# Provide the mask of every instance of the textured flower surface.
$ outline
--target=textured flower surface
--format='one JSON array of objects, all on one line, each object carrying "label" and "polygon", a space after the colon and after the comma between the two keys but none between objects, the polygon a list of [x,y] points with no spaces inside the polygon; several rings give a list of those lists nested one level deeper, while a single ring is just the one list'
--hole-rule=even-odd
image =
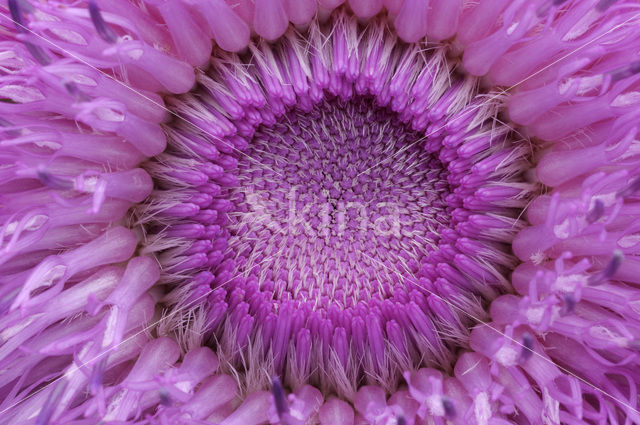
[{"label": "textured flower surface", "polygon": [[2,0],[0,8],[0,424],[436,425],[640,424],[640,156],[640,2],[608,0],[138,0],[64,1]]}]

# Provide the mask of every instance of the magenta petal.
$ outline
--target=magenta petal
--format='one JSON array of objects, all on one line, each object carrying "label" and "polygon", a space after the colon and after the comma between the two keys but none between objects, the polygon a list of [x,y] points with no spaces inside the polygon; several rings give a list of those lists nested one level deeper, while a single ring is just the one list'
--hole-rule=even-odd
[{"label": "magenta petal", "polygon": [[382,410],[386,407],[386,398],[385,393],[381,388],[372,386],[364,386],[359,389],[354,400],[354,408],[362,415],[366,418],[370,415],[375,415],[375,412]]},{"label": "magenta petal", "polygon": [[382,8],[382,0],[349,0],[348,3],[351,8],[356,15],[357,16],[362,19],[368,19],[374,16],[380,12]]},{"label": "magenta petal", "polygon": [[213,33],[217,44],[223,49],[228,51],[235,52],[240,51],[246,47],[249,41],[250,31],[248,25],[222,0],[213,0],[213,1],[201,4],[200,9],[206,18]]},{"label": "magenta petal", "polygon": [[209,60],[212,46],[205,34],[198,26],[181,2],[176,0],[169,0],[161,3],[158,8],[170,31],[179,54],[185,61],[194,66],[202,66]]},{"label": "magenta petal", "polygon": [[130,141],[141,153],[147,156],[154,156],[163,151],[166,146],[166,139],[160,126],[143,121],[132,115],[128,115],[122,126],[118,131],[118,134]]},{"label": "magenta petal", "polygon": [[401,9],[404,3],[405,3],[404,0],[383,0],[384,7],[386,8],[391,16],[397,15]]},{"label": "magenta petal", "polygon": [[394,25],[399,36],[406,42],[411,43],[416,42],[423,38],[427,33],[427,20],[429,5],[425,0],[405,0],[401,7],[395,20]]},{"label": "magenta petal", "polygon": [[462,13],[457,38],[465,45],[484,37],[488,35],[494,28],[498,17],[509,1],[510,0],[496,0],[492,1],[487,1],[479,3],[473,7],[466,8]]},{"label": "magenta petal", "polygon": [[107,185],[105,191],[107,196],[127,200],[133,202],[141,202],[150,194],[153,187],[153,183],[148,173],[140,168],[136,168],[129,171],[110,173],[104,176]]},{"label": "magenta petal", "polygon": [[334,398],[326,402],[319,410],[319,420],[321,425],[354,425],[354,412],[352,407],[347,402]]},{"label": "magenta petal", "polygon": [[443,40],[453,36],[456,32],[458,28],[458,23],[460,12],[462,8],[463,0],[432,0],[430,4],[431,8],[429,12],[427,28],[427,35],[430,40]]},{"label": "magenta petal", "polygon": [[285,0],[285,8],[287,16],[292,23],[300,26],[308,24],[314,16],[317,10],[317,0]]},{"label": "magenta petal", "polygon": [[250,394],[236,410],[223,421],[219,425],[259,425],[267,422],[268,418],[268,411],[271,404],[271,394],[263,391],[258,391]]},{"label": "magenta petal", "polygon": [[142,57],[134,63],[143,69],[148,72],[169,91],[173,93],[183,93],[189,91],[195,83],[195,78],[193,70],[189,65],[181,61],[168,57],[157,50],[147,46],[142,47]]},{"label": "magenta petal", "polygon": [[195,394],[183,407],[184,411],[188,413],[195,419],[204,419],[211,415],[216,410],[231,402],[237,395],[236,383],[233,378],[227,375],[218,375],[204,381]]},{"label": "magenta petal", "polygon": [[255,8],[253,26],[256,32],[267,40],[272,41],[276,40],[285,32],[288,27],[288,17],[282,0],[256,0],[255,4]]},{"label": "magenta petal", "polygon": [[156,261],[149,257],[136,257],[130,260],[121,281],[117,287],[109,296],[105,301],[106,304],[112,304],[124,307],[126,309],[131,308],[132,304],[148,290],[158,279],[160,275],[160,271]]}]

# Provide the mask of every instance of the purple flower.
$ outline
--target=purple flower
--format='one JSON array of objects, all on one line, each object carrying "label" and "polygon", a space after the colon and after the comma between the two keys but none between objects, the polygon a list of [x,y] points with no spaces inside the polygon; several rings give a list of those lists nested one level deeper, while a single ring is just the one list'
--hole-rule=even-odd
[{"label": "purple flower", "polygon": [[598,0],[144,0],[58,1],[8,0],[2,4],[0,58],[0,424],[434,425],[640,424],[640,242],[639,235],[640,5],[634,1]]}]

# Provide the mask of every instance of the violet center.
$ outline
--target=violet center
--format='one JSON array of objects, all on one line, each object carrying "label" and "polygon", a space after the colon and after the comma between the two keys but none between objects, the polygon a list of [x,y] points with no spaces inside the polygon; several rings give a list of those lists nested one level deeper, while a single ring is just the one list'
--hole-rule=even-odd
[{"label": "violet center", "polygon": [[405,289],[405,276],[414,281],[421,259],[436,246],[439,229],[450,221],[443,197],[447,192],[446,172],[441,163],[423,148],[424,137],[404,125],[394,112],[378,107],[371,98],[355,98],[346,102],[336,98],[316,104],[309,113],[293,108],[273,126],[260,125],[238,165],[239,184],[230,195],[237,207],[231,215],[229,249],[236,253],[237,273],[257,280],[259,287],[273,292],[274,300],[295,300],[296,304],[311,303],[312,309],[326,309],[330,303],[344,309],[375,299],[384,300]]}]

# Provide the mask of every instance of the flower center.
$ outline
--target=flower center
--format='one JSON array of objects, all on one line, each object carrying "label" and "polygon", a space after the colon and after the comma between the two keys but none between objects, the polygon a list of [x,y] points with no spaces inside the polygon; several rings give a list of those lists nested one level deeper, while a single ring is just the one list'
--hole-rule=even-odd
[{"label": "flower center", "polygon": [[180,118],[166,126],[170,147],[147,165],[158,189],[138,213],[148,237],[146,252],[153,252],[163,265],[163,281],[175,288],[166,300],[175,311],[186,311],[171,323],[188,344],[208,344],[254,388],[269,386],[269,375],[280,375],[287,386],[312,383],[350,398],[361,385],[374,382],[392,391],[404,371],[423,364],[449,370],[459,348],[468,347],[468,335],[474,324],[486,319],[489,302],[512,288],[506,276],[517,263],[508,246],[521,226],[518,219],[536,187],[524,181],[521,173],[528,168],[529,145],[497,119],[501,93],[479,93],[477,78],[456,74],[457,61],[447,59],[447,47],[401,43],[382,17],[359,29],[357,21],[341,10],[327,26],[314,21],[303,34],[291,30],[274,44],[256,40],[243,55],[215,53],[210,69],[197,75],[198,87],[191,93],[166,100]]},{"label": "flower center", "polygon": [[439,229],[448,224],[448,212],[443,197],[449,187],[443,165],[424,149],[420,134],[406,127],[393,112],[377,106],[372,98],[359,97],[346,101],[335,98],[323,101],[308,111],[293,108],[274,125],[260,125],[238,166],[239,185],[231,192],[237,210],[231,215],[229,247],[236,255],[236,273],[255,277],[260,288],[268,287],[276,300],[294,300],[298,303],[309,303],[312,309],[326,309],[330,305],[345,308],[393,297],[397,288],[406,293],[404,275],[416,276],[421,261],[437,242]]}]

